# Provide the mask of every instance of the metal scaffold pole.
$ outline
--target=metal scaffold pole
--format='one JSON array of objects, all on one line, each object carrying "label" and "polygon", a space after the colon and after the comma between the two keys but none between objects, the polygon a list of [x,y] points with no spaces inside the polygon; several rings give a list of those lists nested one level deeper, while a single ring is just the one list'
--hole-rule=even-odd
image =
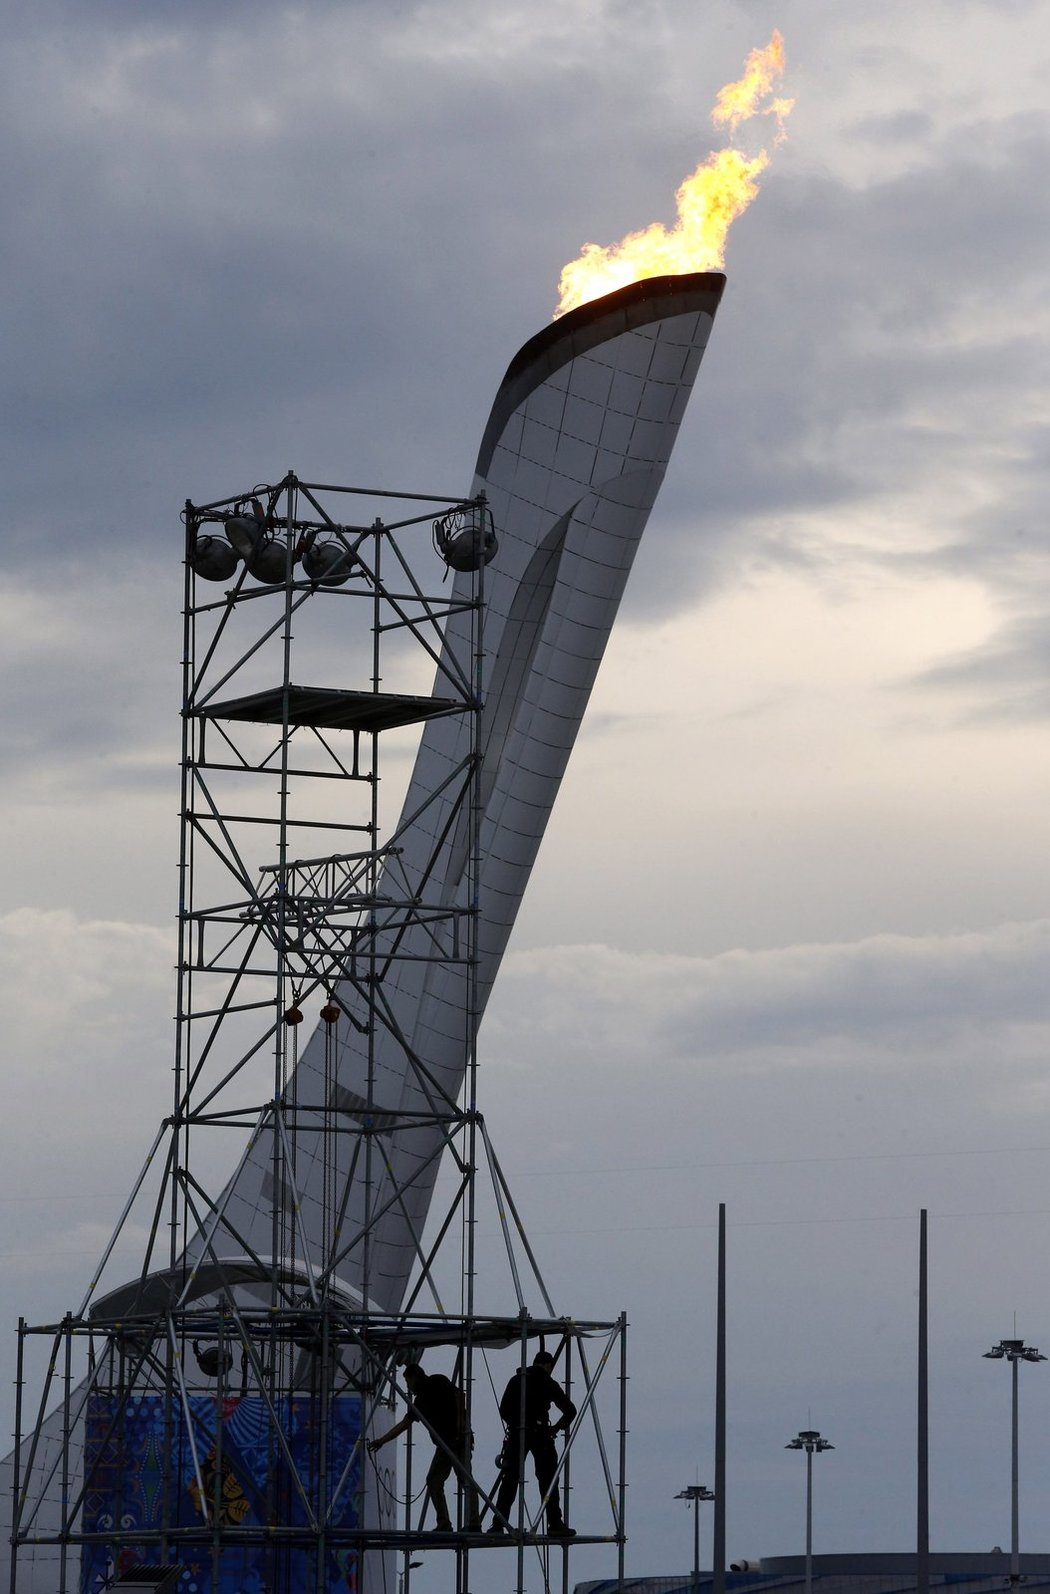
[{"label": "metal scaffold pole", "polygon": [[[549,1527],[570,1495],[570,1451],[587,1441],[606,1473],[612,1520],[579,1539],[615,1543],[623,1580],[626,1326],[557,1316],[478,1108],[486,721],[485,569],[496,543],[485,495],[465,501],[317,486],[291,474],[208,505],[186,504],[177,1000],[172,1106],[78,1314],[22,1332],[53,1340],[36,1424],[23,1433],[20,1363],[12,1590],[83,1594],[137,1565],[158,1567],[159,1587],[224,1594],[254,1578],[274,1594],[335,1594],[352,1577],[364,1594],[388,1587],[397,1555],[405,1594],[420,1546],[449,1548],[456,1594],[469,1594],[471,1555],[516,1543],[519,1586],[532,1545],[550,1561]],[[535,1344],[553,1344],[573,1421],[540,1510],[522,1505],[521,1534],[495,1533],[497,1485],[477,1477],[466,1436],[452,1441],[429,1421],[413,1367],[444,1353],[468,1433],[494,1420],[475,1395],[478,1360],[510,1351],[524,1369]],[[475,1174],[483,1155],[497,1204],[488,1244],[504,1247],[518,1309],[511,1318],[479,1312],[481,1210]],[[410,1448],[401,1513],[396,1475],[372,1457],[393,1399],[406,1402],[416,1442],[436,1444],[416,1517]],[[382,799],[384,775],[403,761],[403,740],[447,720],[446,755],[410,785],[401,819],[391,825]],[[601,1439],[602,1371],[619,1345],[620,1446],[615,1480]],[[113,1283],[113,1259],[138,1224],[147,1240],[133,1277]],[[443,1453],[454,1501],[448,1525],[434,1518],[445,1496],[431,1481]],[[569,1590],[570,1528],[561,1526],[562,1587]],[[62,1433],[53,1445],[45,1411],[58,1399]],[[589,1337],[603,1346],[593,1377],[582,1344]],[[360,497],[373,498],[383,514],[357,514]]]}]

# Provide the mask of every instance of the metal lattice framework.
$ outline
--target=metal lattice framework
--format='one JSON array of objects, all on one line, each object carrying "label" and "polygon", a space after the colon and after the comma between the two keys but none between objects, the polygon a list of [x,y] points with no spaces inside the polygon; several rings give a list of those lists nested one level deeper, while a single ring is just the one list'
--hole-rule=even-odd
[{"label": "metal lattice framework", "polygon": [[[533,1340],[556,1345],[579,1408],[553,1487],[570,1489],[572,1452],[585,1443],[607,1518],[591,1539],[623,1544],[626,1325],[560,1318],[545,1287],[477,1102],[477,877],[483,756],[485,569],[494,541],[484,496],[465,502],[311,485],[293,476],[187,511],[177,1032],[173,1103],[79,1310],[57,1325],[20,1326],[12,1588],[92,1591],[133,1563],[184,1568],[176,1584],[221,1591],[258,1568],[275,1593],[390,1584],[389,1553],[401,1550],[404,1589],[427,1517],[413,1512],[411,1443],[402,1509],[396,1510],[397,1480],[370,1460],[363,1441],[403,1388],[399,1369],[430,1347],[451,1347],[472,1422],[477,1356],[512,1348],[523,1367]],[[380,775],[412,730],[444,716],[460,721],[455,756],[386,834]],[[455,992],[457,1075],[433,1068],[402,1021],[404,989],[438,980]],[[516,1313],[479,1317],[475,1297],[479,1166],[494,1196],[486,1210],[507,1260]],[[373,1270],[377,1235],[395,1219],[415,1261],[408,1291],[393,1311]],[[558,1580],[538,1508],[521,1497],[513,1524],[520,1588],[528,1554],[539,1554],[547,1586]],[[137,1225],[146,1230],[138,1274],[109,1288],[117,1242]],[[466,1594],[471,1551],[510,1543],[454,1532],[456,1588]],[[600,1421],[600,1386],[610,1368],[620,1447],[610,1456]],[[38,1404],[30,1414],[24,1395],[35,1341],[50,1347]],[[362,499],[409,513],[348,525]],[[444,1207],[429,1211],[437,1161],[451,1169]],[[243,1171],[253,1163],[264,1170],[246,1218]],[[311,1007],[321,1020],[302,1056],[297,1042]],[[489,1514],[493,1481],[472,1479]],[[355,684],[329,683],[334,658]],[[568,1587],[568,1547],[561,1548],[561,1585]]]},{"label": "metal lattice framework", "polygon": [[[469,499],[383,494],[305,484],[292,477],[188,512],[178,1036],[173,1105],[80,1309],[58,1324],[20,1325],[16,1450],[0,1466],[13,1512],[11,1587],[18,1594],[96,1594],[123,1558],[154,1561],[158,1590],[182,1563],[178,1586],[227,1594],[226,1568],[258,1553],[267,1590],[391,1589],[398,1547],[406,1594],[420,1526],[407,1493],[363,1452],[376,1406],[403,1392],[399,1366],[425,1349],[444,1346],[480,1437],[492,1405],[477,1371],[500,1346],[522,1366],[537,1335],[556,1348],[580,1411],[558,1469],[583,1537],[615,1542],[623,1575],[625,1325],[562,1318],[543,1284],[477,1105],[477,1035],[643,532],[663,479],[725,284],[718,272],[639,281],[574,310],[527,341],[509,365],[488,415]],[[540,1556],[543,1585],[568,1584],[569,1550],[535,1534],[543,1504],[517,1507],[517,1589],[524,1588],[526,1554]],[[509,1264],[503,1316],[481,1317],[475,1297],[487,1213]],[[405,764],[404,737],[420,739],[400,819],[383,828],[379,758],[387,791]],[[474,1541],[454,1534],[456,1594],[467,1594]],[[618,1468],[601,1438],[600,1401],[620,1424]],[[144,1258],[133,1279],[112,1287],[121,1245]],[[432,520],[436,560],[427,565],[420,529]],[[487,1168],[495,1200],[479,1204],[478,1175]],[[303,1019],[317,1010],[322,1021],[300,1050]]]},{"label": "metal lattice framework", "polygon": [[[269,1252],[306,1276],[309,1296],[319,1300],[330,1278],[352,1277],[363,1301],[372,1301],[370,1245],[379,1200],[387,1210],[404,1207],[406,1188],[383,1178],[384,1143],[391,1133],[432,1123],[446,1149],[473,1126],[404,1033],[386,996],[395,969],[408,962],[443,965],[462,974],[466,997],[460,1037],[466,1069],[476,1067],[476,1030],[470,993],[477,921],[469,892],[447,901],[429,886],[449,825],[472,824],[478,768],[483,564],[468,601],[424,592],[405,542],[434,519],[434,506],[405,520],[354,528],[336,521],[320,490],[289,478],[252,499],[287,571],[280,586],[251,586],[250,559],[230,600],[187,604],[181,933],[179,1015],[170,1265],[184,1252],[213,1259],[230,1249],[268,1264],[231,1212],[228,1191],[205,1189],[191,1171],[190,1143],[207,1128],[251,1129],[248,1156],[262,1149],[269,1166]],[[463,717],[463,754],[427,803],[384,838],[380,827],[380,747],[385,736],[445,714]],[[366,606],[366,682],[351,688],[298,685],[296,632],[308,632],[318,602],[329,609]],[[376,1058],[381,1036],[415,1084],[417,1099],[406,1114],[377,1095]],[[299,1068],[297,1041],[305,1002],[321,1008],[320,1056],[314,1066]],[[435,802],[442,811],[411,877],[405,866],[405,840]],[[189,534],[198,541],[209,516],[240,519],[243,500],[187,511]],[[342,564],[317,582],[298,573],[295,557],[323,548]],[[394,671],[419,678],[420,666],[437,675],[437,691],[389,690]],[[338,615],[333,630],[354,636],[353,615]],[[455,645],[444,646],[453,612],[462,620]],[[352,1079],[341,1065],[348,1050],[355,1058]],[[306,1211],[307,1184],[319,1211]]]}]

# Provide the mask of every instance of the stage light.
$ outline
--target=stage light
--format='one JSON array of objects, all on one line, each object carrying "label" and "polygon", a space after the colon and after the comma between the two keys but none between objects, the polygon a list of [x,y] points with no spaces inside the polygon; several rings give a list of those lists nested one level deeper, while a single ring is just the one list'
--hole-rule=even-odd
[{"label": "stage light", "polygon": [[227,1349],[220,1350],[218,1345],[203,1345],[197,1340],[193,1340],[194,1355],[201,1372],[208,1377],[216,1377],[220,1371],[226,1372],[231,1369],[233,1358],[232,1353]]},{"label": "stage light", "polygon": [[288,548],[285,539],[274,535],[259,499],[252,499],[253,516],[238,511],[224,520],[224,529],[228,542],[246,563],[249,573],[262,584],[273,585],[282,583],[285,579],[288,566]]},{"label": "stage light", "polygon": [[260,528],[262,533],[251,556],[246,560],[249,573],[262,584],[270,585],[282,583],[285,579],[288,566],[288,548],[285,540],[266,532]]},{"label": "stage light", "polygon": [[317,535],[304,550],[302,560],[303,573],[312,581],[328,586],[343,585],[350,577],[354,554],[337,538]]},{"label": "stage light", "polygon": [[457,571],[476,570],[489,563],[498,549],[491,514],[484,505],[471,503],[453,510],[433,523],[434,542],[438,552],[450,568]]},{"label": "stage light", "polygon": [[220,582],[229,580],[237,569],[238,557],[234,548],[217,536],[201,532],[195,538],[190,554],[190,562],[196,574],[206,580]]},{"label": "stage light", "polygon": [[258,520],[239,514],[225,518],[224,528],[227,539],[237,554],[247,562],[251,559],[264,533],[264,524]]}]

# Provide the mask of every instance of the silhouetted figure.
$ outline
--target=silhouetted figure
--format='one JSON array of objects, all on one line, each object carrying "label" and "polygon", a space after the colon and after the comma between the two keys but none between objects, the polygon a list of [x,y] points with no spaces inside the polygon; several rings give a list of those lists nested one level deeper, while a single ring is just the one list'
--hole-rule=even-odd
[{"label": "silhouetted figure", "polygon": [[463,1395],[451,1379],[441,1374],[427,1374],[419,1365],[410,1365],[403,1371],[410,1399],[406,1416],[384,1435],[369,1442],[369,1452],[374,1453],[386,1443],[404,1433],[414,1422],[421,1420],[437,1445],[426,1478],[427,1494],[435,1510],[437,1532],[453,1532],[444,1486],[454,1466],[459,1470],[466,1499],[466,1532],[477,1532],[480,1526],[477,1492],[470,1476],[473,1436],[467,1428]]},{"label": "silhouetted figure", "polygon": [[[535,1355],[531,1367],[517,1370],[508,1383],[498,1407],[506,1429],[495,1502],[496,1517],[488,1530],[492,1533],[504,1532],[504,1520],[508,1521],[522,1477],[525,1455],[532,1456],[541,1497],[551,1490],[546,1506],[547,1531],[550,1536],[572,1537],[575,1530],[567,1527],[562,1514],[559,1490],[551,1487],[557,1470],[557,1454],[553,1436],[561,1429],[568,1429],[576,1413],[576,1407],[553,1378],[554,1357],[542,1349]],[[561,1421],[552,1427],[549,1410],[553,1404],[562,1414]]]}]

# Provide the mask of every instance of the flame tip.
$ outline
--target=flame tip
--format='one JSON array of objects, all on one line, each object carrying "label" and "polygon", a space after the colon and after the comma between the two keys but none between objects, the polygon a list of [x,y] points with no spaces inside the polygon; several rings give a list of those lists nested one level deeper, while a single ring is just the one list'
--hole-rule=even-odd
[{"label": "flame tip", "polygon": [[[676,190],[677,220],[670,230],[657,221],[630,234],[611,247],[585,243],[578,257],[563,268],[559,282],[559,300],[555,316],[636,280],[723,268],[725,242],[730,225],[759,192],[757,178],[771,160],[766,148],[750,157],[730,143],[708,156]],[[720,88],[710,116],[716,127],[725,126],[733,136],[741,124],[758,116],[772,116],[776,124],[773,148],[785,141],[784,120],[793,108],[794,99],[773,96],[774,85],[784,71],[786,59],[781,32],[774,26],[768,45],[750,50],[741,78]]]}]

